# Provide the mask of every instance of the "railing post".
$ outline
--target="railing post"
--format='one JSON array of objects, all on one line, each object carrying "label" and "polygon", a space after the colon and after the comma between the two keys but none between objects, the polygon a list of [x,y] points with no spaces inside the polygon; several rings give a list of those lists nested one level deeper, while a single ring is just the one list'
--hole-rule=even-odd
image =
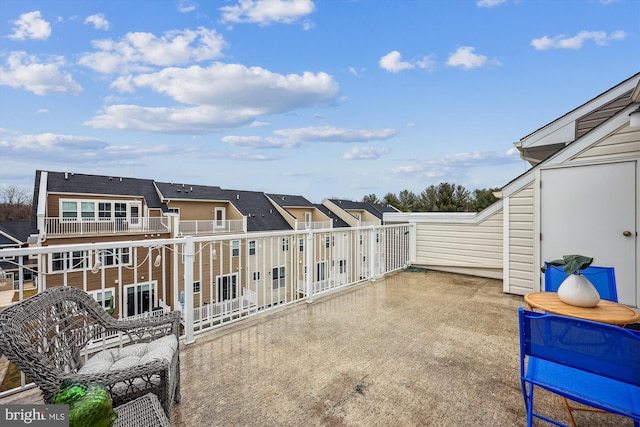
[{"label": "railing post", "polygon": [[310,228],[307,233],[305,246],[306,252],[306,292],[306,299],[307,303],[313,303],[313,275],[314,243],[314,237],[313,232]]},{"label": "railing post", "polygon": [[378,275],[376,269],[376,259],[378,255],[376,252],[376,229],[372,228],[369,233],[369,273],[371,281],[375,281]]},{"label": "railing post", "polygon": [[194,323],[193,318],[194,310],[193,287],[194,252],[194,241],[192,236],[185,236],[184,253],[184,281],[185,309],[183,313],[184,317],[185,337],[185,344],[190,344],[195,342],[194,333]]}]

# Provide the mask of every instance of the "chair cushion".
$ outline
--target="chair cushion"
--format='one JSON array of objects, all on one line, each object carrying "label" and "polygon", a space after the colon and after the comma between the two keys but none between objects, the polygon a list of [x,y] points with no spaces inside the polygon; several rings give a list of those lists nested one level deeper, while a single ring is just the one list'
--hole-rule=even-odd
[{"label": "chair cushion", "polygon": [[97,353],[92,357],[82,366],[78,372],[82,374],[99,374],[111,371],[124,369],[145,364],[156,359],[165,360],[170,364],[174,353],[178,347],[178,342],[174,334],[172,334],[147,343],[134,344],[120,348],[107,349]]}]

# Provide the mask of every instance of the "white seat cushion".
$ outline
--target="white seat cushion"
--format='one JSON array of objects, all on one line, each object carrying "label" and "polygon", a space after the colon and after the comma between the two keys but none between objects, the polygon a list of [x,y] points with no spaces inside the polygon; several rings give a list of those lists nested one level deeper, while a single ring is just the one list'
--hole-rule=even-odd
[{"label": "white seat cushion", "polygon": [[175,335],[168,335],[148,343],[134,344],[120,348],[116,348],[104,350],[96,354],[92,357],[80,368],[79,373],[84,374],[99,374],[111,371],[124,369],[145,364],[156,359],[165,360],[170,364],[174,353],[178,347],[178,342]]}]

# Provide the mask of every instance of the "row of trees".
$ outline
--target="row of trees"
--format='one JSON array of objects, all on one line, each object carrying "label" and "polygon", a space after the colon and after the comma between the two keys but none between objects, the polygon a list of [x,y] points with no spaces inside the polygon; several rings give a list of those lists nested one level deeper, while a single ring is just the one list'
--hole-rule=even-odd
[{"label": "row of trees", "polygon": [[0,187],[0,221],[26,221],[30,220],[31,212],[31,196],[27,190],[16,186],[7,186],[5,187]]},{"label": "row of trees", "polygon": [[365,195],[362,201],[368,203],[379,203],[391,205],[403,212],[479,212],[493,203],[498,200],[493,193],[500,190],[498,188],[482,189],[476,189],[471,192],[461,185],[445,183],[440,183],[438,186],[432,185],[423,190],[419,195],[409,190],[403,190],[397,195],[389,193],[381,200],[374,194]]}]

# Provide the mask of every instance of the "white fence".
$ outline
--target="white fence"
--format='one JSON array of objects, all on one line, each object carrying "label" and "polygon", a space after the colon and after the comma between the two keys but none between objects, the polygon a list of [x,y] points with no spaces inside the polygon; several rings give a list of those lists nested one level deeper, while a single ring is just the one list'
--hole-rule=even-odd
[{"label": "white fence", "polygon": [[[232,234],[164,239],[94,243],[0,250],[0,265],[5,272],[12,270],[14,291],[0,270],[0,292],[13,292],[13,299],[20,300],[52,286],[77,286],[88,292],[108,310],[113,306],[113,316],[120,318],[148,316],[171,310],[180,310],[182,314],[182,338],[186,344],[192,343],[197,335],[232,322],[237,322],[279,307],[313,301],[315,296],[377,278],[410,265],[415,256],[415,225],[403,225],[279,232]],[[0,397],[25,387],[23,374],[22,383],[17,389],[0,390]],[[103,343],[95,343],[91,348],[100,348]]]},{"label": "white fence", "polygon": [[87,221],[67,220],[56,217],[49,217],[44,219],[45,233],[49,236],[72,235],[103,235],[138,232],[166,232],[170,230],[167,217],[145,217],[100,221],[93,220]]},{"label": "white fence", "polygon": [[183,236],[190,235],[209,235],[219,233],[238,233],[247,232],[245,220],[181,220],[179,224],[179,231]]}]

